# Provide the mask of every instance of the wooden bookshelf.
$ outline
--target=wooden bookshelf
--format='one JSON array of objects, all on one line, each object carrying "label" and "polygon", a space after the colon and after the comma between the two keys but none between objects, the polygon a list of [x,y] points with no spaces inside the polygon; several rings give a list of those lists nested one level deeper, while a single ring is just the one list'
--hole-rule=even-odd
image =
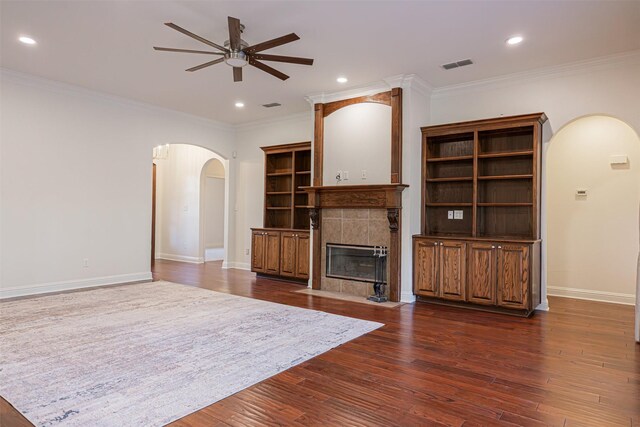
[{"label": "wooden bookshelf", "polygon": [[270,228],[304,230],[309,229],[309,219],[306,207],[308,203],[307,193],[301,190],[301,187],[309,186],[311,182],[311,154],[310,143],[297,143],[262,148],[265,154],[265,189],[264,228]]},{"label": "wooden bookshelf", "polygon": [[[423,127],[422,164],[422,233],[414,238],[414,292],[419,296],[450,302],[478,304],[497,309],[517,310],[522,314],[530,314],[539,299],[540,186],[542,125],[547,118],[543,113],[433,126]],[[517,282],[508,274],[521,274],[523,283]]]},{"label": "wooden bookshelf", "polygon": [[303,142],[276,146],[262,147],[265,157],[264,228],[252,228],[251,269],[258,274],[278,277],[282,279],[304,282],[309,279],[309,263],[310,257],[309,234],[310,222],[308,210],[308,193],[300,189],[311,185],[311,142]]}]

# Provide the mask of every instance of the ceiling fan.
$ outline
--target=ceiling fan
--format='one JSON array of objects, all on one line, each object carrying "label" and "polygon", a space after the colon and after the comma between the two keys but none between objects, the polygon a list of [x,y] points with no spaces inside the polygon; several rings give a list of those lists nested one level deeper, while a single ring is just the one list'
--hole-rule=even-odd
[{"label": "ceiling fan", "polygon": [[260,52],[298,40],[299,38],[294,32],[268,41],[249,46],[241,37],[244,27],[237,18],[228,17],[229,39],[224,42],[224,46],[219,45],[193,33],[172,23],[164,23],[169,27],[203,43],[219,50],[221,52],[158,47],[153,48],[158,51],[192,53],[208,55],[219,55],[223,57],[193,67],[186,70],[192,72],[223,62],[232,67],[234,82],[242,81],[242,67],[249,64],[282,80],[287,80],[289,76],[265,64],[260,61],[269,61],[307,65],[313,65],[313,59],[287,56],[263,54]]}]

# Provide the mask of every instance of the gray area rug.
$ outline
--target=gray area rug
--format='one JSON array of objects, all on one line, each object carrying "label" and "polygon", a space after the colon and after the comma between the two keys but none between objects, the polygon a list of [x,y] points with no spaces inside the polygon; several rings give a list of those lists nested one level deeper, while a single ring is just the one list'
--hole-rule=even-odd
[{"label": "gray area rug", "polygon": [[154,282],[0,302],[0,394],[33,423],[40,426],[160,426],[180,418],[368,332],[380,328],[381,324],[165,282]]}]

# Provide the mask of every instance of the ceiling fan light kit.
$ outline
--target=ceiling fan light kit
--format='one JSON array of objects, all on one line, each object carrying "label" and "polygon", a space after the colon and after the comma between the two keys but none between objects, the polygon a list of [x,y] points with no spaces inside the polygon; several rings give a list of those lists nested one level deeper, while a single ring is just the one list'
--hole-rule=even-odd
[{"label": "ceiling fan light kit", "polygon": [[218,49],[220,52],[173,48],[153,47],[157,51],[219,55],[223,57],[190,68],[185,71],[193,72],[223,62],[232,67],[234,80],[236,82],[242,81],[242,68],[248,64],[272,75],[284,81],[289,78],[289,76],[259,61],[268,61],[288,63],[303,65],[312,65],[314,59],[276,55],[262,54],[260,52],[298,40],[298,36],[294,33],[250,46],[241,37],[244,27],[237,18],[228,17],[229,37],[222,46],[208,40],[172,23],[164,23],[169,27],[209,46]]}]

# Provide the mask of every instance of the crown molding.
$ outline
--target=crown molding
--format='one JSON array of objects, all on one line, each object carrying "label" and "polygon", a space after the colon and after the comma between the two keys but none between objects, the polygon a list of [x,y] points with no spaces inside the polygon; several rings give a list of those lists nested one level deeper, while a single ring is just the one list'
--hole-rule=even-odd
[{"label": "crown molding", "polygon": [[59,93],[71,93],[78,96],[106,101],[149,112],[163,114],[167,114],[194,122],[196,122],[221,131],[232,132],[236,129],[234,125],[187,113],[134,100],[93,90],[68,83],[52,80],[6,68],[0,66],[0,79],[21,85],[39,88],[52,91]]},{"label": "crown molding", "polygon": [[452,85],[434,88],[432,91],[432,98],[439,98],[460,92],[491,89],[531,81],[535,81],[547,78],[556,78],[591,72],[618,66],[622,64],[631,64],[640,63],[640,50],[639,50],[581,61],[573,62],[557,66],[546,67],[517,73],[513,73],[490,78]]}]

